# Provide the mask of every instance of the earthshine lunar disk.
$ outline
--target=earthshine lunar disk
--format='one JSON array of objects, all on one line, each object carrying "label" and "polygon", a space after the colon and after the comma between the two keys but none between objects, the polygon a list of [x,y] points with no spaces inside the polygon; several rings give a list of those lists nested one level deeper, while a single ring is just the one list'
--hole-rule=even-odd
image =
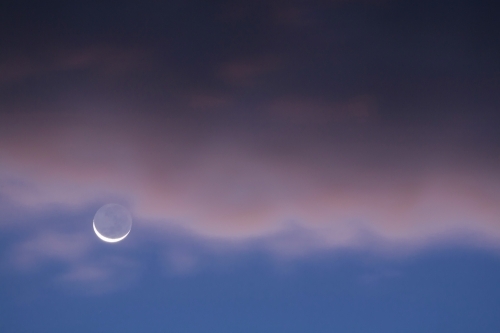
[{"label": "earthshine lunar disk", "polygon": [[132,224],[132,217],[126,208],[118,204],[106,204],[97,211],[94,217],[93,224],[93,228],[97,236],[103,241],[113,243],[121,241],[130,233]]}]

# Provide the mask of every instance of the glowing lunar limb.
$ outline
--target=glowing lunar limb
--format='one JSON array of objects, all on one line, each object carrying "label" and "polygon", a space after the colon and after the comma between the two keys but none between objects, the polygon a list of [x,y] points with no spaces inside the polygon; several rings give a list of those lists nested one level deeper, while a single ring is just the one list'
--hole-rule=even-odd
[{"label": "glowing lunar limb", "polygon": [[94,216],[93,227],[96,234],[102,241],[113,243],[118,242],[122,240],[130,233],[132,224],[132,219],[130,214],[126,208],[118,204],[108,204],[101,207]]}]

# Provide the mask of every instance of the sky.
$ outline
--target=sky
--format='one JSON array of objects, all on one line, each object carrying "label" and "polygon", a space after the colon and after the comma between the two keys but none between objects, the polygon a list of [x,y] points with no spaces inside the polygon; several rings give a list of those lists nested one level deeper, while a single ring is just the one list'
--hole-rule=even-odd
[{"label": "sky", "polygon": [[[366,0],[258,1],[125,1],[118,4],[108,1],[4,1],[0,6],[0,332],[17,332],[496,332],[500,331],[500,70],[500,24],[491,1]],[[123,241],[112,244],[101,242],[91,227],[96,210],[110,202],[125,206],[134,218],[131,232]]]}]

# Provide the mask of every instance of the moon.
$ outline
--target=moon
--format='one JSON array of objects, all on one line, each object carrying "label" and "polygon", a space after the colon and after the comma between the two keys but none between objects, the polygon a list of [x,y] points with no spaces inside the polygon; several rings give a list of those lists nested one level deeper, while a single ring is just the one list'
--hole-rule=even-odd
[{"label": "moon", "polygon": [[130,233],[132,225],[132,217],[126,208],[118,204],[112,204],[107,204],[101,207],[96,213],[93,220],[93,227],[94,231],[99,238],[105,242],[114,243],[121,241]]}]

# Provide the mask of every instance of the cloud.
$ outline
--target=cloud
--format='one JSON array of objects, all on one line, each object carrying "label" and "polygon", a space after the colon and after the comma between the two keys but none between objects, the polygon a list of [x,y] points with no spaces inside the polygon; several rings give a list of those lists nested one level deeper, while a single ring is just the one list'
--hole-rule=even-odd
[{"label": "cloud", "polygon": [[232,60],[221,65],[218,71],[217,76],[230,84],[243,86],[256,84],[255,83],[258,78],[278,69],[280,64],[278,58],[274,56],[263,56],[261,57],[256,57]]},{"label": "cloud", "polygon": [[198,94],[194,94],[189,97],[189,103],[188,101],[189,106],[195,109],[208,110],[218,109],[226,107],[231,104],[231,99],[227,97],[214,94],[204,93],[200,93]]},{"label": "cloud", "polygon": [[77,282],[100,281],[109,279],[110,275],[109,269],[102,267],[94,265],[87,265],[83,264],[85,265],[80,265],[73,267],[67,272],[60,276],[60,280],[65,281]]},{"label": "cloud", "polygon": [[96,45],[89,45],[91,46],[72,48],[62,47],[45,50],[39,50],[35,51],[30,54],[7,54],[0,59],[0,84],[8,84],[19,83],[26,79],[46,76],[52,73],[61,73],[75,71],[93,70],[108,76],[123,74],[134,70],[147,68],[147,62],[145,59],[149,58],[145,51],[135,48],[122,48],[110,46]]},{"label": "cloud", "polygon": [[174,274],[178,275],[182,275],[192,273],[196,268],[198,264],[198,259],[195,255],[190,253],[187,251],[183,251],[176,249],[178,250],[171,250],[168,254],[166,259],[168,271]]},{"label": "cloud", "polygon": [[[49,266],[55,267],[51,274],[49,283],[54,284],[57,289],[61,288],[81,294],[99,294],[111,292],[128,287],[135,281],[138,275],[139,268],[136,262],[122,253],[114,254],[110,251],[103,252],[98,249],[91,233],[73,232],[35,232],[25,240],[13,244],[7,253],[7,259],[14,271],[23,274],[35,274]],[[50,228],[50,224],[44,227]]]},{"label": "cloud", "polygon": [[[79,207],[91,202],[121,197],[130,203],[136,217],[145,221],[145,226],[152,229],[162,229],[174,223],[205,237],[244,240],[279,233],[291,221],[319,236],[314,241],[325,247],[358,246],[360,233],[368,232],[389,242],[416,244],[462,229],[500,239],[497,218],[500,214],[498,177],[495,171],[483,172],[481,168],[442,162],[435,167],[417,150],[404,151],[396,145],[386,158],[387,147],[380,143],[361,143],[350,151],[346,149],[355,144],[320,146],[304,142],[305,151],[297,147],[289,154],[284,150],[275,155],[272,146],[278,142],[268,141],[266,146],[246,144],[244,140],[216,140],[193,144],[183,139],[175,130],[157,136],[137,121],[133,130],[129,122],[113,123],[111,127],[91,126],[92,120],[80,121],[72,120],[62,126],[57,121],[46,127],[34,128],[29,137],[14,137],[2,142],[3,176],[23,180],[22,186],[13,185],[2,189],[4,195],[27,207],[41,207],[54,203]],[[46,235],[21,248],[19,258],[26,256],[25,262],[33,261],[39,245],[52,243],[46,239],[54,236],[53,246],[60,247],[65,256],[82,254],[85,242],[61,243],[54,235]],[[276,248],[287,249],[286,242],[276,240]],[[399,153],[400,160],[389,160],[394,153]],[[50,255],[51,247],[47,246],[43,253]],[[80,134],[93,132],[91,137]],[[55,247],[54,256],[61,250]],[[298,251],[292,246],[289,251]]]},{"label": "cloud", "polygon": [[296,98],[286,98],[276,99],[263,108],[269,111],[270,116],[284,121],[296,124],[317,125],[326,125],[333,122],[339,122],[341,123],[351,121],[365,122],[376,117],[377,111],[376,104],[373,98],[369,96],[359,96],[343,102],[331,103],[314,100],[307,100]]},{"label": "cloud", "polygon": [[[462,99],[457,92],[444,92],[457,99],[450,104],[438,98],[440,80],[429,79],[423,74],[404,56],[397,67],[391,66],[394,43],[379,30],[379,14],[367,21],[364,12],[349,18],[332,11],[342,19],[331,26],[326,15],[322,17],[322,31],[338,31],[342,39],[326,40],[312,31],[304,31],[302,37],[268,24],[269,10],[284,9],[283,19],[291,24],[306,23],[309,12],[279,4],[262,10],[260,2],[254,11],[235,7],[233,19],[246,24],[234,26],[236,33],[226,36],[237,45],[210,52],[211,39],[199,44],[201,49],[186,47],[185,36],[170,36],[160,43],[153,32],[149,46],[159,57],[153,65],[143,48],[110,46],[48,47],[43,51],[4,55],[0,61],[2,96],[0,120],[0,196],[8,208],[2,208],[0,226],[6,227],[11,205],[24,208],[28,213],[56,205],[78,210],[91,203],[120,200],[129,204],[136,218],[153,232],[164,230],[175,224],[203,238],[244,243],[255,238],[270,239],[272,251],[295,254],[317,247],[361,246],[367,234],[388,242],[415,246],[460,231],[499,241],[500,180],[497,145],[493,135],[496,123],[477,105],[480,95]],[[65,262],[87,256],[84,240],[66,244],[56,235],[43,234],[17,249],[18,262],[29,267],[39,256]],[[73,276],[98,276],[98,268],[76,270]],[[68,247],[67,255],[58,257],[51,246]],[[296,224],[302,236],[287,234],[290,223]],[[205,38],[196,25],[186,36]],[[312,12],[333,2],[321,2],[309,8]],[[217,36],[220,21],[205,34]],[[247,30],[246,25],[256,28],[255,41]],[[468,91],[481,90],[461,83],[455,83]],[[29,218],[18,227],[30,229]],[[463,75],[467,82],[482,82]],[[456,104],[467,110],[454,112]],[[240,41],[240,32],[250,41]],[[398,70],[409,65],[410,72]],[[62,80],[51,80],[60,73]],[[254,14],[267,20],[255,20]],[[170,75],[179,79],[172,83]],[[414,102],[422,96],[422,104]]]},{"label": "cloud", "polygon": [[11,259],[16,267],[23,270],[31,270],[36,268],[48,261],[67,263],[79,261],[87,255],[90,249],[90,240],[82,234],[67,234],[51,232],[47,232],[36,235],[32,238],[17,244],[12,250]]},{"label": "cloud", "polygon": [[122,256],[104,255],[99,258],[95,258],[70,266],[61,274],[55,278],[53,282],[57,285],[71,292],[87,295],[98,295],[106,293],[114,292],[128,288],[137,280],[139,268],[136,262]]}]

